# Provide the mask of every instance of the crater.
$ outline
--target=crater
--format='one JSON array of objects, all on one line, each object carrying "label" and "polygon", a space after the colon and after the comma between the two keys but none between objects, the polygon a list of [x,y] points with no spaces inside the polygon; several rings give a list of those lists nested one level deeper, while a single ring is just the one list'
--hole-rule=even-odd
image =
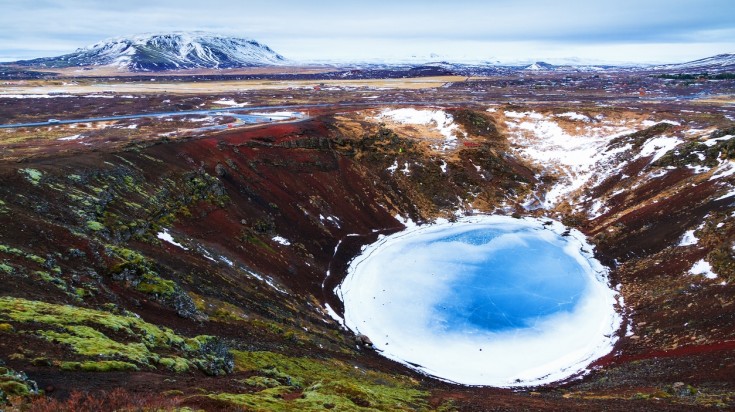
[{"label": "crater", "polygon": [[589,365],[612,350],[621,322],[616,292],[610,287],[606,268],[593,257],[592,248],[581,233],[549,219],[524,218],[520,219],[504,216],[472,216],[457,221],[412,227],[368,245],[351,263],[346,278],[336,291],[344,303],[344,324],[358,334],[366,335],[382,355],[437,378],[461,384],[503,387],[535,386],[560,381],[583,374]]}]

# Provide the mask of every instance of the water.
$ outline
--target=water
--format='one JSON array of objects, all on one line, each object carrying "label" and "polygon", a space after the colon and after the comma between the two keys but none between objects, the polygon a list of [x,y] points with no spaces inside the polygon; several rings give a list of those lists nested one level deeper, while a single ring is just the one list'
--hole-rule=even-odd
[{"label": "water", "polygon": [[580,373],[589,363],[610,351],[621,319],[615,309],[616,297],[606,282],[606,269],[586,251],[592,249],[579,232],[572,231],[572,236],[561,236],[568,229],[557,222],[496,216],[463,218],[458,222],[412,228],[385,238],[368,247],[351,264],[347,278],[337,290],[345,305],[345,324],[354,331],[369,336],[383,355],[434,376],[459,383],[508,387],[549,383]]},{"label": "water", "polygon": [[579,301],[586,284],[585,272],[575,259],[568,255],[555,243],[537,238],[533,231],[517,231],[507,232],[495,229],[469,229],[465,232],[436,241],[431,244],[441,243],[450,251],[454,242],[480,246],[488,246],[504,237],[512,237],[522,243],[486,248],[486,253],[481,260],[462,266],[461,274],[446,284],[446,295],[434,304],[432,316],[437,319],[436,326],[449,331],[460,331],[477,329],[496,332],[509,329],[533,327],[541,319],[560,312],[570,313]]}]

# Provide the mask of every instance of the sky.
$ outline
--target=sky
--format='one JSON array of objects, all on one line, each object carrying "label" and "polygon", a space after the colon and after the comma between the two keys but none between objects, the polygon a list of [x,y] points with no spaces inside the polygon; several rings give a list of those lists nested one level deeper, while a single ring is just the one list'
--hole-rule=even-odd
[{"label": "sky", "polygon": [[735,53],[735,0],[464,0],[442,1],[424,0],[318,1],[296,0],[128,0],[117,2],[106,0],[0,0],[0,62],[61,55],[107,38],[148,32],[193,31],[197,30],[254,39],[267,45],[285,57],[297,61],[366,61],[391,60],[523,62],[544,61],[555,63],[663,63],[688,61],[723,53]]}]

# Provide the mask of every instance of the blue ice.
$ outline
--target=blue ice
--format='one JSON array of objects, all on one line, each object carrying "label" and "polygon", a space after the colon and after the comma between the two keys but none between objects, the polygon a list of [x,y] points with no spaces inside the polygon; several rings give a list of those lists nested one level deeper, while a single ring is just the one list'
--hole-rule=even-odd
[{"label": "blue ice", "polygon": [[[583,294],[587,283],[586,273],[576,260],[554,242],[539,238],[526,230],[507,231],[494,229],[480,228],[433,240],[434,245],[445,243],[448,249],[457,247],[456,242],[479,247],[487,246],[481,259],[464,261],[462,255],[454,258],[461,271],[450,277],[451,281],[445,284],[444,294],[432,306],[433,327],[448,332],[462,332],[481,331],[500,332],[518,328],[533,328],[538,321],[561,312],[571,313]],[[492,246],[492,241],[504,237],[511,237],[515,242],[503,242],[498,246]]]},{"label": "blue ice", "polygon": [[348,275],[336,291],[344,301],[344,323],[352,330],[370,337],[381,354],[416,369],[457,383],[511,387],[543,384],[561,380],[582,372],[592,361],[611,352],[621,320],[615,306],[619,301],[607,282],[606,269],[587,252],[593,249],[581,233],[566,228],[559,222],[532,218],[516,219],[505,216],[472,216],[449,222],[410,228],[381,239],[365,248],[363,252],[351,262]]}]

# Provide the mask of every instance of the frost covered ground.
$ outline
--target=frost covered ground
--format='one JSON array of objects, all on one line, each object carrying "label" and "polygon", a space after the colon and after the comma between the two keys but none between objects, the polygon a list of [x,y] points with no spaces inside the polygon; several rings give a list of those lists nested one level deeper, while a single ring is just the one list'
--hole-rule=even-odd
[{"label": "frost covered ground", "polygon": [[592,248],[576,230],[563,237],[565,226],[548,220],[518,219],[501,216],[476,216],[461,219],[457,222],[414,227],[382,239],[366,248],[352,263],[347,277],[337,291],[345,306],[345,324],[354,331],[368,336],[383,355],[434,376],[462,384],[507,387],[536,385],[554,382],[582,373],[591,362],[611,351],[621,319],[616,310],[616,294],[607,284],[606,271],[591,255]]},{"label": "frost covered ground", "polygon": [[[436,150],[445,151],[455,149],[458,143],[458,136],[467,136],[454,121],[453,116],[440,109],[427,109],[401,108],[399,109],[383,109],[376,117],[377,120],[387,120],[395,123],[407,125],[416,125],[425,126],[443,137],[443,141],[437,143],[431,146]],[[433,136],[424,136],[428,138]]]},{"label": "frost covered ground", "polygon": [[[543,207],[551,208],[580,188],[595,176],[598,166],[627,148],[622,148],[617,151],[608,151],[604,150],[612,138],[635,131],[631,124],[608,121],[599,122],[604,118],[593,119],[581,114],[573,112],[564,113],[556,116],[549,116],[533,111],[522,112],[504,111],[505,122],[509,132],[508,137],[515,146],[518,153],[524,158],[541,165],[551,173],[558,175],[560,179],[558,183],[548,191],[543,202]],[[562,128],[559,118],[576,123],[573,128]]]},{"label": "frost covered ground", "polygon": [[[611,149],[607,146],[616,138],[655,125],[654,121],[631,119],[607,119],[602,113],[594,118],[575,112],[570,112],[554,115],[547,115],[533,111],[520,112],[512,111],[504,111],[505,123],[508,130],[508,137],[521,157],[543,166],[544,171],[559,178],[558,182],[548,190],[541,206],[551,208],[577,194],[576,192],[587,185],[601,182],[614,172],[619,172],[619,165],[613,164],[616,157],[631,150],[630,144]],[[683,141],[673,136],[662,136],[648,141],[643,145],[635,158],[650,157],[655,161]]]}]

